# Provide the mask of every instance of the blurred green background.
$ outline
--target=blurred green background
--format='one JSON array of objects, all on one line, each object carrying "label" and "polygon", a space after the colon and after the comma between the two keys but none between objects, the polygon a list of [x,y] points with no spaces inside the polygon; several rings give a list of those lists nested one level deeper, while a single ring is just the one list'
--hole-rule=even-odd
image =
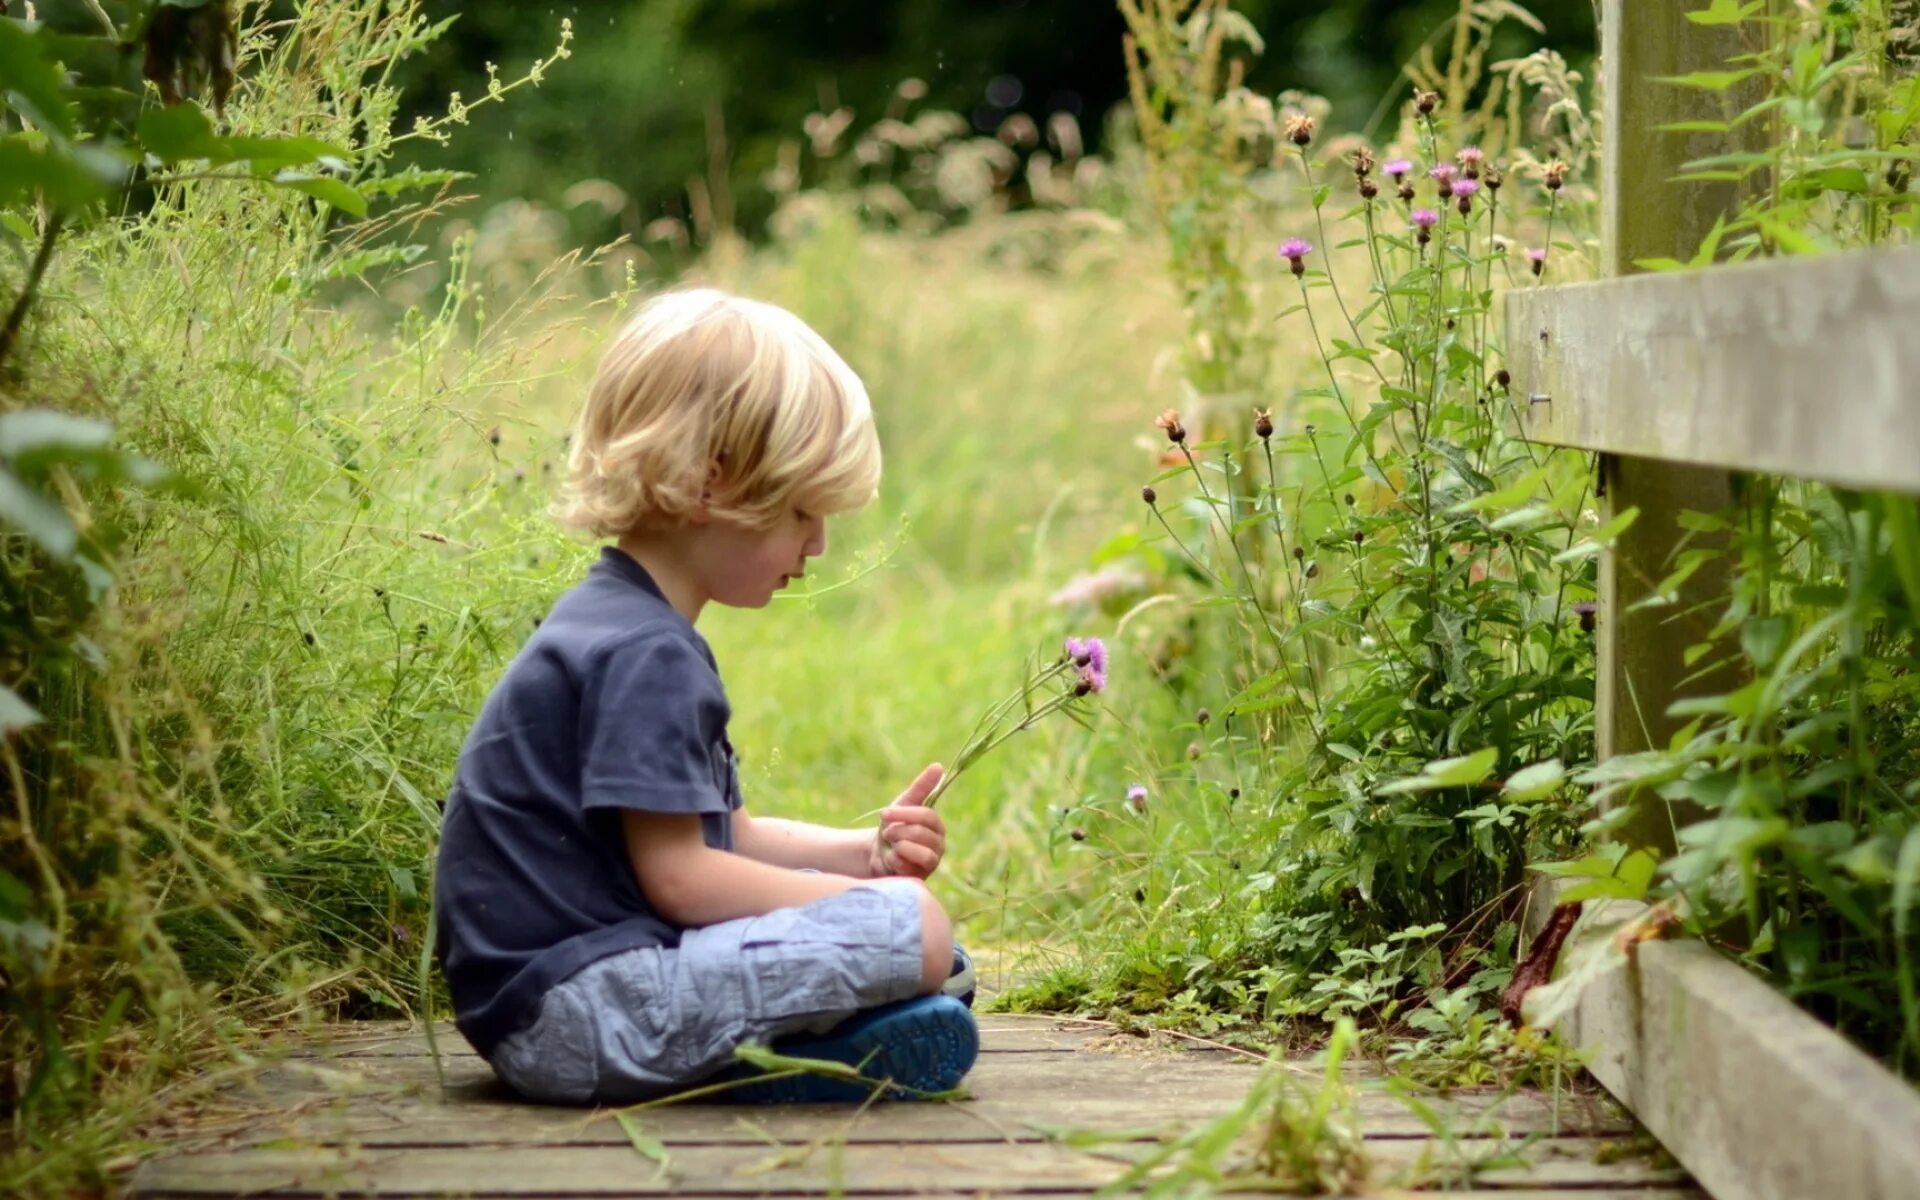
[{"label": "blurred green background", "polygon": [[[722,145],[740,230],[757,233],[774,202],[757,181],[776,164],[780,142],[798,139],[807,113],[847,106],[859,128],[879,117],[903,79],[927,84],[926,106],[966,114],[977,132],[993,134],[1010,115],[1023,112],[1044,128],[1047,117],[1063,109],[1077,117],[1090,151],[1099,149],[1106,116],[1126,95],[1122,16],[1112,0],[611,0],[599,3],[522,4],[505,0],[432,0],[424,10],[454,24],[428,53],[401,65],[405,92],[420,114],[438,113],[442,96],[456,90],[469,100],[486,93],[488,62],[509,78],[555,45],[563,18],[575,29],[574,58],[508,105],[483,107],[451,148],[426,147],[418,161],[479,171],[476,188],[487,198],[524,197],[570,211],[571,237],[582,245],[622,234],[638,238],[654,219],[687,216],[687,182],[711,174],[710,151]],[[1335,129],[1359,129],[1383,115],[1382,98],[1399,95],[1399,65],[1417,54],[1423,41],[1446,36],[1457,0],[1250,0],[1236,5],[1264,38],[1266,52],[1251,61],[1247,85],[1267,95],[1295,87],[1327,97]],[[1532,0],[1524,6],[1546,26],[1539,36],[1511,22],[1504,29],[1514,55],[1550,46],[1583,71],[1593,58],[1595,17],[1592,0]],[[606,179],[625,194],[622,210],[566,203],[568,188],[584,179]]]}]

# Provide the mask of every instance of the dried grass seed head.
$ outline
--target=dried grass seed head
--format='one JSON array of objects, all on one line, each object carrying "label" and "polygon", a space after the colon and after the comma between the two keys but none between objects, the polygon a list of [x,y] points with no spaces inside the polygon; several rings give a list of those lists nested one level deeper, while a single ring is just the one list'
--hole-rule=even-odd
[{"label": "dried grass seed head", "polygon": [[793,506],[824,514],[856,510],[875,498],[881,474],[881,453],[867,392],[859,377],[823,339],[795,315],[776,306],[707,288],[667,291],[643,304],[605,352],[570,441],[570,477],[555,513],[562,522],[601,537],[683,526],[704,505],[707,515],[759,529],[769,526]]}]

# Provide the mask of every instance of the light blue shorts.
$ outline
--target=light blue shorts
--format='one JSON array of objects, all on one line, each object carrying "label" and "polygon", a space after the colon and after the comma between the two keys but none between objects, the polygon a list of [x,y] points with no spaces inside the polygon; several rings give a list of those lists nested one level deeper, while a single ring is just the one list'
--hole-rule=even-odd
[{"label": "light blue shorts", "polygon": [[686,931],[678,948],[639,948],[595,961],[562,981],[545,994],[534,1023],[504,1040],[490,1063],[507,1084],[528,1098],[555,1103],[628,1103],[669,1094],[733,1063],[735,1046],[797,1032],[824,1032],[857,1011],[910,997],[919,992],[923,960],[920,900],[912,884],[876,881],[807,905]]}]

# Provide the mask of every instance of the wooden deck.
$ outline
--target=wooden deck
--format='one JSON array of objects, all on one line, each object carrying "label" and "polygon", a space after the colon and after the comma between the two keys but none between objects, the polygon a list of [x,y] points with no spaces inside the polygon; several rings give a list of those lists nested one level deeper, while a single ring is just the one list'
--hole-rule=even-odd
[{"label": "wooden deck", "polygon": [[[168,1152],[143,1164],[130,1182],[134,1196],[564,1196],[1087,1195],[1121,1174],[1131,1159],[1235,1106],[1262,1067],[1248,1057],[1166,1038],[1117,1035],[1101,1025],[1032,1017],[983,1016],[983,1051],[963,1102],[842,1108],[756,1108],[688,1103],[634,1113],[644,1152],[613,1114],[534,1106],[515,1101],[449,1027],[440,1037],[447,1079],[443,1094],[423,1034],[398,1025],[342,1026],[327,1043],[302,1045],[178,1120],[164,1135]],[[1440,1137],[1365,1067],[1349,1071],[1370,1164],[1367,1195],[1393,1195],[1399,1188],[1526,1200],[1702,1200],[1682,1173],[1650,1161],[1630,1140],[1630,1124],[1600,1094],[1466,1093],[1430,1100],[1445,1122]],[[1297,1064],[1303,1086],[1318,1086],[1318,1070]],[[1112,1135],[1093,1145],[1070,1130]]]}]

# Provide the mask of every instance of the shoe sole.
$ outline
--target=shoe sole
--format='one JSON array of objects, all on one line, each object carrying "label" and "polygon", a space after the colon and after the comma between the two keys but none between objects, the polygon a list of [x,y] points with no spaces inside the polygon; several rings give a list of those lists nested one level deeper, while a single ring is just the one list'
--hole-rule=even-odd
[{"label": "shoe sole", "polygon": [[856,1015],[827,1035],[797,1035],[775,1041],[772,1050],[790,1057],[824,1059],[856,1066],[872,1084],[808,1074],[761,1080],[729,1089],[718,1097],[730,1102],[752,1104],[859,1103],[868,1100],[881,1081],[891,1081],[885,1099],[911,1099],[956,1088],[978,1056],[978,1029],[968,1008],[952,997],[931,996],[897,1003]]}]

